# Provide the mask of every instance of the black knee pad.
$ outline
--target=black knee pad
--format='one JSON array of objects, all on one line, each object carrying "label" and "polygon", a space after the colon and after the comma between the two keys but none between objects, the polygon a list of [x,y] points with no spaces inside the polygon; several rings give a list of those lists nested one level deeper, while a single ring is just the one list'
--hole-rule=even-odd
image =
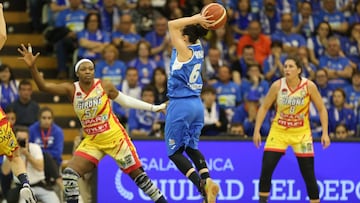
[{"label": "black knee pad", "polygon": [[186,148],[185,152],[186,152],[195,165],[198,171],[200,171],[202,169],[207,168],[207,165],[205,159],[203,155],[199,150],[190,148]]},{"label": "black knee pad", "polygon": [[79,177],[80,177],[78,173],[72,169],[67,167],[67,168],[64,169],[62,176],[63,180],[64,190],[65,199],[68,200],[74,200],[78,199],[79,194],[79,190],[78,181]]}]

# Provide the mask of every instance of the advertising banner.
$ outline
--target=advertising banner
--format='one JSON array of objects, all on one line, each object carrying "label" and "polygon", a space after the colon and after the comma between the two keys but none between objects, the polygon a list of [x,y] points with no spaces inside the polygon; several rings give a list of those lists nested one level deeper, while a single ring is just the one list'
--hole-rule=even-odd
[{"label": "advertising banner", "polygon": [[[258,149],[249,141],[220,141],[201,141],[200,148],[204,154],[213,179],[220,185],[221,189],[218,198],[218,203],[226,202],[243,203],[258,202],[258,187],[263,149]],[[328,149],[323,150],[320,143],[315,143],[315,170],[320,191],[320,197],[322,201],[331,202],[360,202],[360,143],[352,142],[333,142]],[[144,168],[149,176],[165,195],[170,203],[201,203],[202,199],[197,190],[176,168],[166,155],[165,143],[161,141],[139,141],[135,140],[134,143],[136,147]],[[98,174],[98,203],[119,202],[130,202],[141,203],[151,202],[149,198],[142,192],[128,176],[122,172],[111,158],[106,157],[99,163]],[[300,172],[296,158],[290,147],[278,164],[273,176],[270,198],[271,202],[286,202],[303,203],[308,201],[305,185]]]}]

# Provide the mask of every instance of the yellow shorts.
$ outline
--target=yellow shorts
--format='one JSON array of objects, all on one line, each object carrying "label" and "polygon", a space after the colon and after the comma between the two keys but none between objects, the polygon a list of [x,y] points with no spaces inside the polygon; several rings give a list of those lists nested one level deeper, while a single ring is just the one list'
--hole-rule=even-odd
[{"label": "yellow shorts", "polygon": [[125,173],[129,173],[137,168],[141,167],[141,163],[139,159],[135,148],[132,142],[126,132],[124,128],[116,125],[117,126],[111,126],[110,132],[106,132],[93,136],[87,135],[81,142],[75,152],[75,155],[80,156],[87,159],[97,165],[102,158],[106,155],[111,156],[117,163],[121,169]]},{"label": "yellow shorts", "polygon": [[267,138],[264,149],[266,151],[283,152],[284,154],[289,145],[290,146],[291,146],[294,152],[297,157],[313,157],[314,155],[313,141],[311,133],[293,134],[289,134],[283,131],[270,130],[270,132]]},{"label": "yellow shorts", "polygon": [[18,144],[15,136],[11,127],[10,123],[5,119],[4,119],[0,121],[0,155],[5,155],[9,157],[12,157],[14,151],[18,148]]}]

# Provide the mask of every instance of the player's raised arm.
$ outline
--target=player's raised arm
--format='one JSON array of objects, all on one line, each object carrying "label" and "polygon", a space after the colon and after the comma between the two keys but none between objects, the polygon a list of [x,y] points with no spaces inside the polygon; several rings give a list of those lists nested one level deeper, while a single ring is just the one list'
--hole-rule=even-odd
[{"label": "player's raised arm", "polygon": [[70,98],[72,97],[74,89],[73,85],[70,83],[62,83],[58,84],[46,82],[42,76],[40,74],[36,66],[36,61],[38,57],[40,54],[39,52],[34,55],[32,53],[32,48],[30,44],[29,43],[27,48],[22,43],[20,48],[18,48],[18,52],[23,56],[19,58],[19,59],[24,61],[29,68],[32,76],[39,90],[53,94],[60,95],[66,95]]},{"label": "player's raised arm", "polygon": [[0,49],[2,49],[6,41],[7,37],[6,29],[6,25],[3,12],[3,5],[4,4],[0,3]]},{"label": "player's raised arm", "polygon": [[186,17],[173,20],[169,21],[168,23],[168,27],[171,40],[173,46],[177,49],[178,53],[178,59],[181,61],[185,61],[189,59],[192,55],[192,52],[188,47],[185,41],[184,42],[183,28],[188,25],[194,25],[198,24],[204,27],[204,28],[212,26],[213,20],[207,20],[212,16],[207,16],[207,17],[200,15],[202,14],[197,14],[190,17]]}]

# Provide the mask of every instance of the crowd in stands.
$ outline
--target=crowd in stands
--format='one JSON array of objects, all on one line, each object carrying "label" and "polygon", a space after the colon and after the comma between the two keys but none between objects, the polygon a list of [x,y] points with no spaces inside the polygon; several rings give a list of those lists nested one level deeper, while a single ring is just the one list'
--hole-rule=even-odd
[{"label": "crowd in stands", "polygon": [[[297,55],[303,63],[302,77],[312,80],[317,84],[329,115],[329,133],[332,138],[343,139],[360,135],[360,0],[228,0],[219,2],[227,9],[228,23],[220,29],[210,30],[207,36],[201,42],[205,49],[205,60],[202,73],[204,82],[202,95],[205,113],[205,126],[202,131],[202,135],[207,136],[231,135],[244,138],[252,136],[257,111],[272,82],[283,76],[283,64],[288,55]],[[123,93],[150,103],[159,104],[167,100],[167,78],[172,47],[167,30],[168,20],[191,15],[199,12],[203,6],[214,1],[208,0],[102,0],[97,1],[77,0],[59,0],[43,1],[29,0],[29,7],[32,20],[32,26],[35,32],[44,32],[44,36],[49,44],[55,44],[49,52],[57,57],[58,79],[74,79],[73,65],[76,60],[87,57],[95,62],[95,77],[110,81]],[[50,158],[57,168],[61,167],[64,135],[61,128],[55,124],[53,111],[47,107],[40,109],[38,103],[31,98],[32,92],[31,82],[27,80],[16,80],[9,65],[0,64],[0,106],[5,109],[9,119],[13,121],[15,126],[28,126],[28,141],[39,144],[45,156],[35,155],[40,159]],[[121,122],[126,125],[131,137],[150,136],[159,137],[163,136],[164,114],[123,108],[114,102],[113,109]],[[310,110],[310,120],[314,138],[321,137],[320,117],[311,103]],[[275,111],[271,111],[266,117],[261,130],[261,135],[266,137]],[[6,180],[12,180],[3,170],[1,179],[3,195],[9,191]],[[61,184],[54,174],[52,182]]]}]

